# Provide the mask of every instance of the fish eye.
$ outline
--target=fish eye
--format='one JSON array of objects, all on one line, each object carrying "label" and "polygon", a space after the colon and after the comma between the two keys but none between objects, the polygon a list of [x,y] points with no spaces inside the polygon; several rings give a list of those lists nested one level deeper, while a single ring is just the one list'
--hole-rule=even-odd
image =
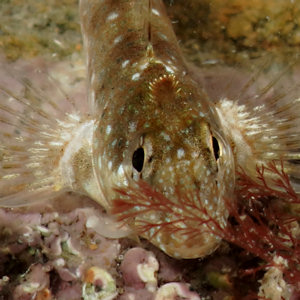
[{"label": "fish eye", "polygon": [[132,158],[132,164],[135,170],[139,172],[141,172],[143,168],[145,155],[144,150],[141,146],[134,151]]},{"label": "fish eye", "polygon": [[220,157],[220,148],[218,140],[213,135],[212,138],[212,146],[214,154],[215,160],[217,161]]}]

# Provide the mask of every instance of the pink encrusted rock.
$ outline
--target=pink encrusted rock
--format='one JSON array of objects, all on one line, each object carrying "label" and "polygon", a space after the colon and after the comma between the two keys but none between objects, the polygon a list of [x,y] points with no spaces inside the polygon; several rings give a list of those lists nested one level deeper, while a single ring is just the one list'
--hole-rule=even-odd
[{"label": "pink encrusted rock", "polygon": [[177,283],[173,282],[175,283],[169,283],[165,284],[158,289],[154,300],[200,300],[200,298],[197,293],[193,292],[190,291],[188,285],[184,283]]},{"label": "pink encrusted rock", "polygon": [[158,274],[158,279],[163,282],[176,282],[181,280],[182,278],[182,273],[184,266],[184,265],[181,261],[175,260],[171,258],[163,253],[156,250],[155,254],[160,266]]},{"label": "pink encrusted rock", "polygon": [[155,293],[151,292],[146,289],[141,289],[137,290],[133,288],[127,288],[125,293],[116,299],[119,300],[154,300],[155,296]]},{"label": "pink encrusted rock", "polygon": [[43,266],[40,264],[36,264],[38,265],[33,265],[28,273],[24,276],[24,280],[21,284],[16,287],[13,294],[13,298],[14,300],[27,299],[35,299],[36,295],[43,290],[49,286],[49,276],[47,272],[49,271],[47,266]]},{"label": "pink encrusted rock", "polygon": [[61,255],[62,252],[61,245],[62,240],[60,236],[51,235],[49,238],[45,238],[45,243],[48,247],[49,244],[49,253],[51,250],[51,254],[54,256],[58,256]]},{"label": "pink encrusted rock", "polygon": [[[44,211],[34,212],[28,209],[19,209],[9,210],[0,208],[0,226],[3,236],[0,245],[0,297],[5,295],[3,299],[33,300],[42,299],[76,300],[82,298],[82,287],[84,283],[84,275],[91,266],[96,266],[110,272],[115,263],[115,259],[119,254],[120,247],[118,240],[105,238],[91,228],[86,227],[87,220],[92,216],[101,217],[101,211],[91,207],[74,208],[70,211],[69,206],[61,213],[59,205],[56,211],[49,206]],[[63,197],[59,203],[63,203]]]},{"label": "pink encrusted rock", "polygon": [[79,282],[75,283],[63,282],[60,287],[58,292],[56,295],[56,299],[63,300],[76,300],[81,299],[82,293],[81,289],[82,289],[81,285]]},{"label": "pink encrusted rock", "polygon": [[133,248],[125,253],[124,259],[121,265],[120,269],[123,275],[123,279],[126,285],[138,289],[143,289],[145,288],[150,291],[154,291],[157,286],[157,282],[156,273],[159,269],[159,265],[153,253],[145,250],[141,248]]}]

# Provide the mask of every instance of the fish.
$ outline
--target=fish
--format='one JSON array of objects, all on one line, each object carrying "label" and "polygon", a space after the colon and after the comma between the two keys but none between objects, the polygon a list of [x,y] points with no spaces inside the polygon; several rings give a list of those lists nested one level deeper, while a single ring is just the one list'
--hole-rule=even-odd
[{"label": "fish", "polygon": [[[219,247],[222,238],[211,232],[209,223],[211,219],[222,228],[226,228],[229,212],[224,199],[233,197],[236,179],[236,170],[239,166],[254,178],[257,165],[271,161],[283,162],[295,188],[299,193],[300,127],[300,101],[298,97],[287,100],[288,95],[273,95],[271,91],[275,83],[270,84],[255,96],[255,102],[248,98],[242,103],[225,95],[216,101],[210,97],[205,82],[197,76],[195,71],[184,58],[162,0],[80,0],[79,6],[82,34],[86,58],[86,84],[87,96],[82,98],[88,108],[79,110],[65,94],[57,96],[54,88],[51,98],[21,78],[26,91],[19,95],[1,83],[0,114],[1,129],[0,162],[0,207],[15,207],[29,205],[37,201],[44,201],[68,191],[86,195],[98,203],[110,214],[124,191],[139,187],[142,181],[150,187],[150,193],[144,196],[150,208],[157,192],[173,206],[180,205],[175,215],[160,209],[159,203],[140,215],[137,204],[134,216],[128,226],[134,231],[142,223],[157,224],[159,229],[155,232],[151,229],[140,234],[167,254],[176,258],[197,258],[207,256]],[[176,230],[170,232],[159,225],[165,222],[175,224]],[[183,209],[188,210],[194,217],[186,222]],[[197,234],[185,234],[187,228],[197,228]],[[179,198],[179,194],[185,194],[186,204]]]}]

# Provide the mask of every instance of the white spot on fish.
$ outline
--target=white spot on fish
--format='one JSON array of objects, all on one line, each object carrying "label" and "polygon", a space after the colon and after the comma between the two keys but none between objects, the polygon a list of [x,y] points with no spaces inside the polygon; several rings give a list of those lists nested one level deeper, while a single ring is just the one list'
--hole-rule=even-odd
[{"label": "white spot on fish", "polygon": [[125,60],[122,64],[122,68],[124,68],[128,65],[130,61],[129,60]]},{"label": "white spot on fish", "polygon": [[51,141],[49,144],[52,146],[62,146],[65,144],[61,141]]},{"label": "white spot on fish", "polygon": [[199,157],[199,153],[196,151],[192,151],[191,156],[192,158],[196,158]]},{"label": "white spot on fish", "polygon": [[159,11],[153,8],[152,9],[152,13],[155,15],[160,16],[160,15]]},{"label": "white spot on fish", "polygon": [[100,155],[98,158],[98,167],[101,168],[102,164],[102,159]]},{"label": "white spot on fish", "polygon": [[140,73],[136,73],[132,75],[132,80],[137,81],[140,77]]},{"label": "white spot on fish", "polygon": [[129,128],[129,132],[133,132],[136,131],[137,125],[137,123],[135,122],[130,122],[128,128]]},{"label": "white spot on fish", "polygon": [[161,242],[161,235],[157,235],[156,239],[160,244]]},{"label": "white spot on fish", "polygon": [[108,169],[111,170],[112,168],[112,161],[109,161],[108,164]]},{"label": "white spot on fish", "polygon": [[139,66],[140,70],[144,70],[145,69],[149,66],[149,62],[148,61],[144,63]]},{"label": "white spot on fish", "polygon": [[167,41],[168,39],[168,37],[164,34],[160,32],[158,34],[161,39]]},{"label": "white spot on fish", "polygon": [[109,21],[115,20],[119,15],[118,13],[114,12],[113,12],[109,14],[106,20]]},{"label": "white spot on fish", "polygon": [[161,132],[161,134],[166,141],[170,141],[171,140],[169,135],[167,133],[163,132]]},{"label": "white spot on fish", "polygon": [[[148,231],[150,232],[150,236],[154,235],[156,231],[155,228],[152,228]],[[159,235],[156,235],[156,239],[157,239]]]},{"label": "white spot on fish", "polygon": [[121,42],[123,38],[123,36],[121,35],[119,36],[114,39],[114,44],[117,44]]},{"label": "white spot on fish", "polygon": [[108,136],[111,132],[111,128],[112,129],[110,125],[109,124],[106,128],[106,133]]},{"label": "white spot on fish", "polygon": [[124,172],[123,166],[121,165],[120,165],[117,172],[118,174],[118,176],[123,177],[125,173]]},{"label": "white spot on fish", "polygon": [[[169,66],[165,66],[165,69],[170,73],[174,73],[174,70]],[[175,69],[176,69],[174,66],[172,67]]]},{"label": "white spot on fish", "polygon": [[184,157],[185,153],[184,149],[181,148],[177,150],[177,158],[180,159],[183,157]]}]

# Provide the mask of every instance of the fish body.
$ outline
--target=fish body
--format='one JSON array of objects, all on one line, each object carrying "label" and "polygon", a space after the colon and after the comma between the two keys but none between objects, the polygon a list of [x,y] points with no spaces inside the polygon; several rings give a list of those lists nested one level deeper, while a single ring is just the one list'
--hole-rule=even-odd
[{"label": "fish body", "polygon": [[[204,93],[188,74],[188,69],[181,53],[169,19],[161,1],[81,1],[80,8],[83,34],[87,51],[87,56],[89,91],[89,100],[99,119],[94,134],[93,157],[98,181],[107,203],[103,203],[109,212],[113,199],[118,196],[112,188],[130,184],[130,180],[143,180],[171,199],[176,193],[175,189],[185,189],[207,202],[206,207],[212,214],[220,215],[220,222],[225,223],[227,214],[221,199],[227,191],[233,188],[233,166],[230,149],[220,128],[217,114]],[[197,241],[183,242],[185,236],[177,234],[172,237],[166,232],[151,240],[169,254],[181,257],[197,257],[214,250],[218,242],[218,238],[203,232],[203,236],[197,236]],[[150,213],[146,218],[157,218],[157,222],[173,217]],[[212,138],[216,140],[222,153],[214,153]]]},{"label": "fish body", "polygon": [[[233,194],[235,166],[242,165],[251,173],[257,163],[267,159],[280,158],[283,151],[289,150],[288,145],[278,149],[278,140],[274,137],[271,144],[268,140],[259,141],[259,126],[263,124],[270,133],[268,119],[264,119],[264,108],[252,110],[262,116],[253,122],[253,116],[246,107],[235,106],[231,100],[224,99],[217,105],[208,97],[200,83],[196,80],[184,59],[162,1],[158,0],[101,0],[80,0],[81,23],[87,62],[87,82],[89,110],[87,114],[72,110],[54,115],[57,109],[55,99],[49,102],[54,111],[49,119],[49,111],[37,101],[18,98],[3,87],[3,92],[25,107],[31,107],[33,112],[26,120],[22,119],[25,135],[16,137],[11,131],[1,133],[6,142],[1,149],[1,167],[4,171],[0,180],[2,202],[4,206],[24,205],[32,198],[47,198],[51,195],[68,190],[86,194],[99,203],[110,213],[116,199],[122,196],[118,191],[128,189],[141,181],[145,182],[155,191],[167,198],[176,206],[180,201],[178,194],[187,194],[193,202],[193,219],[186,222],[180,209],[176,214],[163,212],[157,208],[140,215],[136,214],[130,225],[133,229],[140,223],[162,224],[167,221],[176,224],[178,231],[169,232],[161,227],[155,236],[150,230],[141,234],[172,257],[193,258],[205,256],[215,250],[220,242],[220,238],[211,232],[207,223],[209,219],[214,219],[221,228],[226,226],[228,214],[224,199]],[[295,133],[300,132],[297,126],[292,139],[285,137],[284,143],[293,142],[294,156],[289,160],[297,160],[299,139]],[[284,137],[284,126],[288,123],[290,128],[295,128],[292,122],[283,120],[279,127],[274,126],[273,131],[282,132],[280,136]],[[1,110],[11,116],[19,112],[6,104],[1,104]],[[17,127],[4,112],[1,121],[9,127]],[[185,227],[197,228],[197,236],[183,233]],[[280,106],[283,117],[290,112],[290,106]],[[40,127],[35,124],[47,118],[47,123]],[[294,109],[299,111],[299,101],[294,104]],[[295,179],[300,174],[294,168]],[[269,144],[275,146],[268,152]],[[300,119],[296,116],[296,125]],[[276,154],[268,158],[271,152]]]}]

